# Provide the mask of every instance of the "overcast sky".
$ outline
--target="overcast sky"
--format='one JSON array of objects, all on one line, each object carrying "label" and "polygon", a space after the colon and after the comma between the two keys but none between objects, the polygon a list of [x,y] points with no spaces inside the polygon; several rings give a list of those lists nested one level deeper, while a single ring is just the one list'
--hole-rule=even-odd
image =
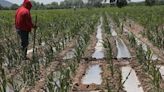
[{"label": "overcast sky", "polygon": [[[56,2],[65,1],[63,0],[35,0],[33,1],[44,2],[42,3],[46,4],[56,1]],[[23,4],[21,3],[25,0],[6,0],[13,3],[20,4],[18,5]],[[130,1],[136,2],[141,1],[145,1],[143,0],[132,0]]]}]

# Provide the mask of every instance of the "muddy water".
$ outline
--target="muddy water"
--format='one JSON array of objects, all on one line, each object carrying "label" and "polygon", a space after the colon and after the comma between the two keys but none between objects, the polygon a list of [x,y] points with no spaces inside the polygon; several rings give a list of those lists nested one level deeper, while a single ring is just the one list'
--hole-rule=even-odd
[{"label": "muddy water", "polygon": [[93,53],[92,58],[100,59],[104,58],[104,51],[102,50],[104,50],[103,46],[102,41],[98,41],[95,48],[95,52]]},{"label": "muddy water", "polygon": [[102,32],[102,18],[100,19],[101,23],[97,28],[97,36],[96,34],[97,41],[95,49],[95,51],[92,56],[92,58],[100,59],[104,58],[104,50],[103,45]]},{"label": "muddy water", "polygon": [[130,53],[126,45],[125,44],[122,39],[118,38],[116,38],[117,52],[118,50],[117,57],[118,59],[123,58],[131,58],[131,57]]},{"label": "muddy water", "polygon": [[[85,74],[85,75],[81,80],[82,84],[84,84],[88,85],[93,84],[100,85],[102,83],[102,79],[101,75],[102,69],[101,71],[100,65],[91,65],[91,67],[90,65],[88,69]],[[92,58],[100,59],[104,58],[104,49],[103,45],[102,30],[102,26],[103,20],[101,16],[100,21],[101,23],[100,24],[97,28],[97,36],[96,34],[97,42],[95,47],[95,51],[92,55]]]},{"label": "muddy water", "polygon": [[[117,33],[114,29],[112,24],[109,25],[111,29],[110,30],[110,31],[112,35],[115,39],[116,40],[117,52],[117,57],[118,59],[123,58],[131,58],[131,57],[130,53],[127,47],[123,41],[122,39],[117,36]],[[127,32],[127,31],[126,30],[126,32]]]},{"label": "muddy water", "polygon": [[62,59],[70,59],[75,57],[75,49],[70,50],[68,53],[67,52],[64,58]]},{"label": "muddy water", "polygon": [[[124,85],[124,90],[126,90],[126,92],[144,92],[142,86],[141,88],[141,84],[138,79],[134,70],[129,66],[124,66],[126,67],[122,67],[122,78],[123,78],[122,82],[126,81],[125,80],[127,81],[124,83],[123,87]],[[127,80],[126,79],[126,77],[127,77],[129,73],[130,73],[130,74]],[[131,70],[131,74],[130,72]]]},{"label": "muddy water", "polygon": [[100,65],[92,65],[92,67],[91,65],[87,71],[86,75],[82,78],[82,84],[90,85],[91,84],[95,84],[100,85],[102,83],[102,79],[101,75],[102,69],[101,71]]}]

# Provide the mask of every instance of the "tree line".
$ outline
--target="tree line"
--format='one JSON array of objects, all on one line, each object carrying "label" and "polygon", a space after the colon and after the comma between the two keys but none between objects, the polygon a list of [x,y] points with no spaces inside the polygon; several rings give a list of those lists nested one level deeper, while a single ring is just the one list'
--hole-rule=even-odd
[{"label": "tree line", "polygon": [[[108,5],[112,6],[116,6],[120,8],[125,6],[129,4],[127,3],[131,1],[129,0],[110,0],[110,4],[101,3],[104,2],[102,1],[106,2],[106,0],[86,0],[89,1],[84,3],[83,0],[65,0],[59,3],[61,4],[56,3],[58,2],[53,2],[50,4],[46,4],[46,5],[42,3],[36,2],[33,0],[31,0],[32,4],[33,4],[33,8],[34,10],[41,9],[58,9],[73,8],[78,8],[89,7],[87,8],[92,7],[99,7],[110,6]],[[164,4],[164,0],[145,0],[145,5],[151,6],[155,4]],[[16,4],[14,4],[10,7],[2,7],[0,4],[0,9],[7,9],[5,10],[10,9],[14,10],[16,9],[20,6]]]}]

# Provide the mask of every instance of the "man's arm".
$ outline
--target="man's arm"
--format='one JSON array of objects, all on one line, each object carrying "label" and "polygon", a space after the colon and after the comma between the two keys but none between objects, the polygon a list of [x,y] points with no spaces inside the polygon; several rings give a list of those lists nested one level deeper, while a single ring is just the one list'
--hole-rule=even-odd
[{"label": "man's arm", "polygon": [[[29,29],[33,28],[34,26],[32,22],[32,18],[31,17],[30,12],[26,12],[24,15],[24,19],[26,26],[27,24],[27,29]],[[31,31],[32,30],[30,30],[30,31]]]}]

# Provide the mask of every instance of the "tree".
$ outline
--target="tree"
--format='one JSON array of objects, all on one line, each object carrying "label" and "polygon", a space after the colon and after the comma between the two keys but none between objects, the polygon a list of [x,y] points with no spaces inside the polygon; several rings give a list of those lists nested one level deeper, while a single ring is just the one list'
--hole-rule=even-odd
[{"label": "tree", "polygon": [[117,0],[110,0],[110,3],[112,3],[116,1]]},{"label": "tree", "polygon": [[81,7],[84,6],[83,0],[64,0],[64,1],[60,3],[60,7],[65,8],[77,7]]},{"label": "tree", "polygon": [[151,6],[155,4],[155,0],[145,0],[145,4],[149,6]]},{"label": "tree", "polygon": [[74,0],[73,5],[77,7],[82,7],[84,4],[82,0]]},{"label": "tree", "polygon": [[0,10],[4,9],[3,8],[0,3]]},{"label": "tree", "polygon": [[45,7],[43,3],[36,2],[33,0],[31,0],[32,5],[33,5],[32,9],[36,10],[40,9],[44,9]]},{"label": "tree", "polygon": [[91,6],[98,7],[102,6],[102,4],[103,0],[88,0],[88,5]]},{"label": "tree", "polygon": [[116,3],[116,5],[120,8],[127,5],[127,0],[117,0]]},{"label": "tree", "polygon": [[60,8],[65,8],[65,2],[63,1],[61,2],[60,3]]},{"label": "tree", "polygon": [[10,9],[15,10],[19,7],[17,4],[13,4],[10,8]]},{"label": "tree", "polygon": [[47,4],[46,7],[48,9],[55,9],[59,8],[59,6],[57,2],[52,2],[51,4]]}]

